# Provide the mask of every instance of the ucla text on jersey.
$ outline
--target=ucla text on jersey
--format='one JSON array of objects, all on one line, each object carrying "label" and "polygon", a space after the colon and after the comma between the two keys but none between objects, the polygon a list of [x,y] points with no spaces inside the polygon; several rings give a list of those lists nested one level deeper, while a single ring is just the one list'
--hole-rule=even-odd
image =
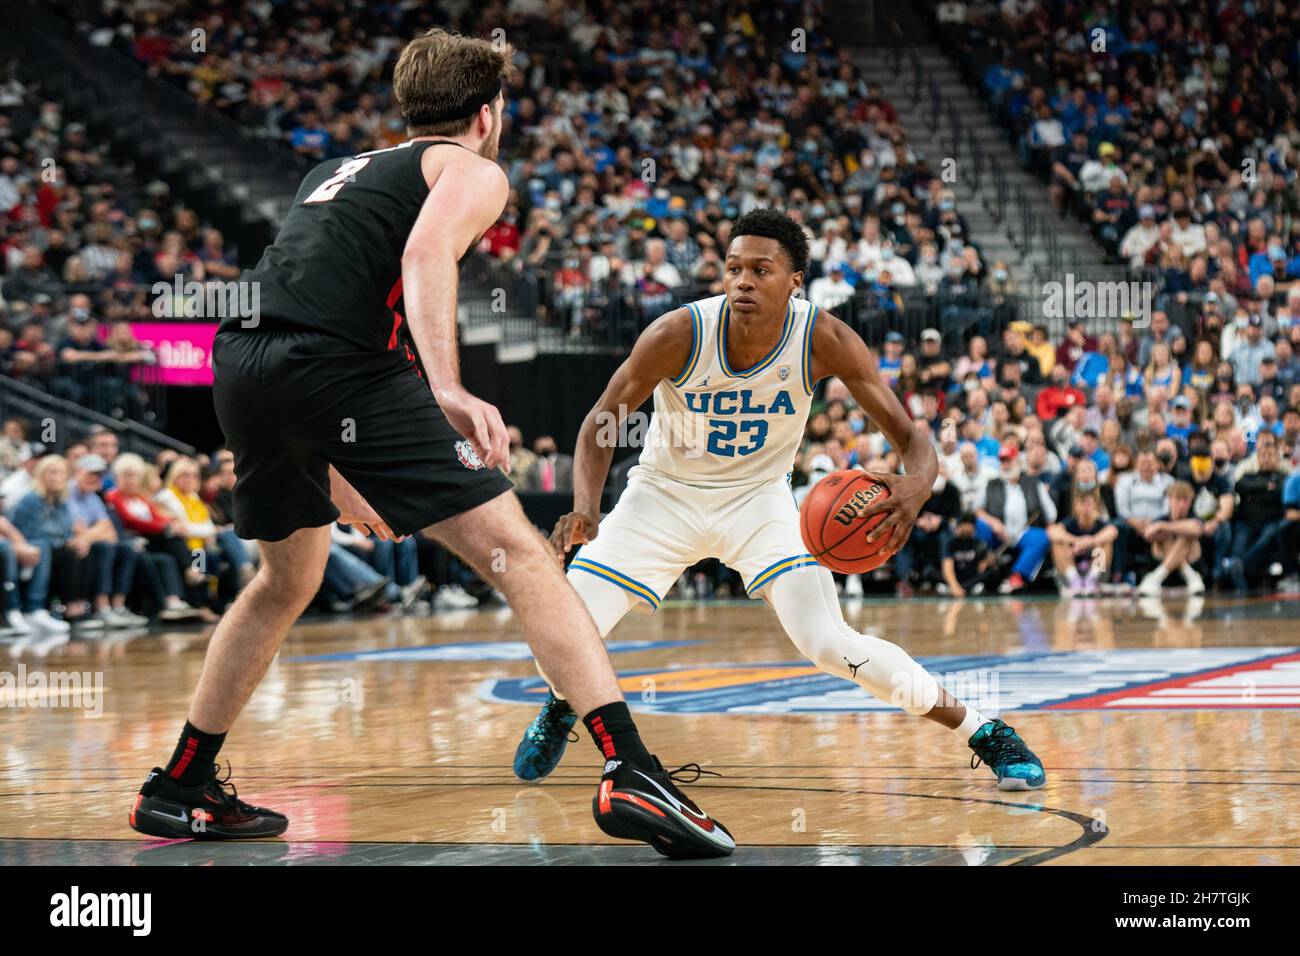
[{"label": "ucla text on jersey", "polygon": [[683,482],[705,486],[744,484],[784,477],[789,473],[804,432],[815,384],[810,367],[812,336],[818,309],[803,299],[790,298],[777,343],[769,353],[747,370],[731,369],[726,356],[727,333],[733,319],[724,295],[688,304],[692,320],[692,345],[682,371],[674,379],[661,381],[654,390],[654,413],[640,460],[641,464]]}]

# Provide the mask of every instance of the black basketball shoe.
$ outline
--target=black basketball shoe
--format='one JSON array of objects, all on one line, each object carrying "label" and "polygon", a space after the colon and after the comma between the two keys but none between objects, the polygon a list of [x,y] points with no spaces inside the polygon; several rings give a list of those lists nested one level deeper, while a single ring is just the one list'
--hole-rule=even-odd
[{"label": "black basketball shoe", "polygon": [[216,840],[256,839],[278,836],[288,828],[286,815],[238,800],[236,787],[229,780],[229,769],[225,778],[214,778],[193,787],[182,787],[162,769],[154,767],[141,789],[130,812],[129,823],[136,831],[152,836],[177,839]]},{"label": "black basketball shoe", "polygon": [[648,843],[660,854],[673,859],[684,859],[729,856],[737,845],[728,830],[701,810],[675,786],[674,780],[684,774],[695,774],[687,782],[693,782],[707,772],[694,763],[667,773],[655,756],[655,770],[647,772],[618,757],[607,761],[598,793],[593,802],[593,813],[598,827],[609,836]]}]

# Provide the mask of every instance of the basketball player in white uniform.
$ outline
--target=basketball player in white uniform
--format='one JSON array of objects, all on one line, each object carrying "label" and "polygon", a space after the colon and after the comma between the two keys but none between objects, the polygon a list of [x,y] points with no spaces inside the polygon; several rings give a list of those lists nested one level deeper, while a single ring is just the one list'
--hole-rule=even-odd
[{"label": "basketball player in white uniform", "polygon": [[[840,378],[863,410],[877,421],[903,462],[907,474],[887,477],[891,495],[867,509],[888,513],[871,535],[891,557],[904,543],[937,475],[937,455],[878,373],[875,360],[860,337],[839,320],[792,294],[801,287],[809,251],[800,225],[776,210],[756,210],[738,220],[726,255],[723,294],[662,315],[646,329],[581,427],[574,462],[575,507],[557,525],[551,539],[561,560],[573,545],[580,544],[567,575],[605,637],[630,609],[652,614],[685,567],[714,556],[740,575],[749,595],[768,602],[799,652],[827,673],[852,679],[875,696],[952,729],[996,773],[1000,789],[1030,789],[1046,783],[1041,763],[1011,728],[962,705],[900,647],[850,627],[843,618],[832,575],[813,558],[803,543],[789,477],[805,428],[816,382],[831,375]],[[558,763],[575,717],[565,702],[552,694],[518,746],[514,770],[523,779],[541,779]],[[654,393],[654,414],[640,459],[614,511],[600,520],[600,502],[622,419]]]}]

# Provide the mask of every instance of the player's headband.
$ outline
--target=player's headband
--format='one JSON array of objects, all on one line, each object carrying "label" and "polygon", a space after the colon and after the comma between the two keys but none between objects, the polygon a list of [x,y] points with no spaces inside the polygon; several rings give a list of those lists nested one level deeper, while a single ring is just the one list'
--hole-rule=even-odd
[{"label": "player's headband", "polygon": [[462,119],[470,117],[477,113],[481,107],[492,102],[499,95],[504,95],[505,84],[503,80],[498,79],[492,86],[482,92],[470,94],[458,104],[433,117],[425,119],[418,125],[434,125]]}]

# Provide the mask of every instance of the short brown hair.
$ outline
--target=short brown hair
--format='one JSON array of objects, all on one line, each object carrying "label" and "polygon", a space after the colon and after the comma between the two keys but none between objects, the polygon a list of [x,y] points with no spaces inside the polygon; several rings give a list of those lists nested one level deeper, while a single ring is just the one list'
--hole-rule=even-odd
[{"label": "short brown hair", "polygon": [[[457,136],[468,132],[474,118],[473,104],[494,91],[513,74],[513,48],[510,44],[490,42],[434,28],[410,41],[403,50],[395,67],[393,90],[411,136]],[[471,108],[469,115],[455,116],[460,108]]]},{"label": "short brown hair", "polygon": [[1195,498],[1195,492],[1191,484],[1185,481],[1180,480],[1173,483],[1170,487],[1168,492],[1168,496],[1171,500],[1176,499],[1191,501]]}]

